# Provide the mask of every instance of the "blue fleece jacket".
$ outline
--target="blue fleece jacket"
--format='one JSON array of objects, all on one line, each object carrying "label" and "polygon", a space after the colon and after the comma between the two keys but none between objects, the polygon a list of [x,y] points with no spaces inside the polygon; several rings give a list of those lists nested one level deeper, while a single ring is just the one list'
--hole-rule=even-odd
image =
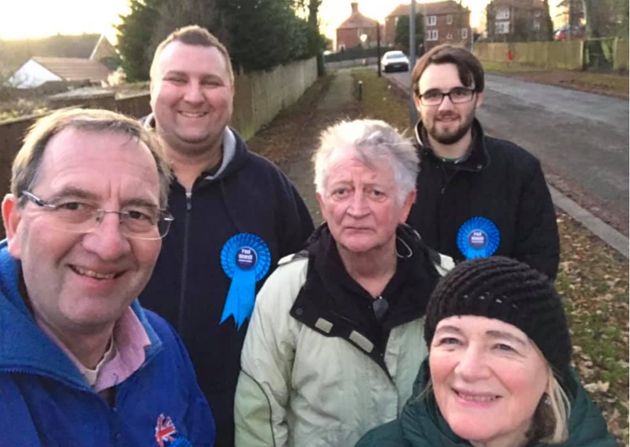
[{"label": "blue fleece jacket", "polygon": [[20,264],[8,254],[6,241],[0,241],[0,446],[61,446],[68,447],[143,446],[177,447],[192,446],[213,446],[215,433],[213,419],[206,400],[198,387],[190,360],[181,342],[170,326],[161,318],[134,302],[132,308],[148,334],[151,344],[146,350],[146,362],[125,381],[115,387],[115,398],[112,406],[90,388],[72,361],[39,329],[19,292]]}]

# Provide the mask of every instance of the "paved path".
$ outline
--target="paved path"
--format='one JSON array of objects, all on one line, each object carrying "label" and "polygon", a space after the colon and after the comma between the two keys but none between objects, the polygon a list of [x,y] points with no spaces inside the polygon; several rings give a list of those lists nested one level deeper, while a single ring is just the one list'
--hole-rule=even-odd
[{"label": "paved path", "polygon": [[294,151],[290,161],[281,164],[281,167],[287,175],[295,184],[310,210],[312,218],[316,225],[322,221],[321,216],[315,196],[314,178],[311,159],[314,151],[317,146],[319,133],[328,125],[342,119],[353,118],[356,105],[353,95],[353,80],[349,69],[341,69],[332,73],[333,78],[329,88],[318,102],[317,106],[311,118],[311,122],[320,124],[319,128],[303,129],[304,133],[309,131],[313,132],[312,144],[305,146],[302,151]]}]

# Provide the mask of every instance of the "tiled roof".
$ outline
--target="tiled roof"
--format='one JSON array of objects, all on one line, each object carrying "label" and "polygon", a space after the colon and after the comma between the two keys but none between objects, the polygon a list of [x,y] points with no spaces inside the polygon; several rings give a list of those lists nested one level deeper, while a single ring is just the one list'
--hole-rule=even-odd
[{"label": "tiled roof", "polygon": [[87,79],[91,81],[106,81],[109,73],[108,69],[104,65],[99,62],[87,59],[75,58],[39,57],[34,57],[31,59],[38,63],[64,80],[71,81],[78,81]]},{"label": "tiled roof", "polygon": [[[466,9],[453,0],[448,0],[446,1],[442,1],[430,3],[417,3],[415,8],[417,13],[428,15],[435,15],[453,13],[459,13],[462,9]],[[389,17],[408,16],[410,13],[410,5],[406,4],[400,4],[386,16]]]},{"label": "tiled roof", "polygon": [[368,27],[375,26],[376,23],[376,19],[371,19],[367,17],[360,13],[357,13],[352,15],[341,24],[337,29],[351,28],[355,28]]},{"label": "tiled roof", "polygon": [[512,6],[517,8],[530,9],[539,9],[544,8],[543,0],[494,0],[490,2],[490,5],[495,6]]},{"label": "tiled roof", "polygon": [[376,20],[365,16],[361,13],[357,10],[353,11],[349,18],[344,21],[337,29],[354,28],[359,28],[372,27],[376,25]]},{"label": "tiled roof", "polygon": [[83,34],[81,35],[57,35],[43,38],[23,39],[0,39],[0,66],[9,69],[15,69],[31,58],[36,56],[41,57],[50,57],[89,58],[99,40],[100,34]]}]

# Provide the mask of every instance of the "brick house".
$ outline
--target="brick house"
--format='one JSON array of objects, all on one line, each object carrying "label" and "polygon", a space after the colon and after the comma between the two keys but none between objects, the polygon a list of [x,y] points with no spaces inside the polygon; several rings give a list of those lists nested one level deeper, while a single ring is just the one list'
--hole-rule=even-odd
[{"label": "brick house", "polygon": [[[462,6],[457,1],[449,0],[430,3],[421,3],[416,5],[416,13],[423,16],[425,33],[424,48],[426,50],[443,43],[460,44],[470,49],[472,42],[472,31],[470,25],[470,10]],[[399,5],[385,18],[384,44],[388,46],[394,45],[397,22],[401,19],[408,20],[410,13],[410,5]]]},{"label": "brick house", "polygon": [[[351,2],[351,14],[336,30],[336,51],[354,48],[362,45],[368,47],[375,47],[377,44],[377,26],[380,26],[376,20],[365,16],[358,11],[358,2]],[[361,36],[364,36],[365,42],[362,43]]]},{"label": "brick house", "polygon": [[532,41],[547,40],[552,33],[548,5],[542,0],[493,0],[486,6],[487,22],[487,34],[488,40],[501,42]]}]

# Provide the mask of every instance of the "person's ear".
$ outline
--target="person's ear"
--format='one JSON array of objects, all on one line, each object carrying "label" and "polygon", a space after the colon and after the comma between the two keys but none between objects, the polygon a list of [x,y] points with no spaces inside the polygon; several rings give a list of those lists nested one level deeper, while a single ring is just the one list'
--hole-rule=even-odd
[{"label": "person's ear", "polygon": [[475,95],[477,96],[476,102],[475,109],[478,109],[483,103],[485,99],[485,95],[484,92],[479,92]]},{"label": "person's ear", "polygon": [[19,259],[20,257],[20,242],[17,236],[20,228],[21,218],[21,211],[18,205],[18,199],[12,194],[6,194],[2,202],[2,218],[6,235],[9,252],[14,258]]},{"label": "person's ear", "polygon": [[414,91],[413,96],[413,98],[414,104],[416,108],[417,111],[420,112],[421,102],[420,104],[420,99],[416,93]]},{"label": "person's ear", "polygon": [[404,223],[407,219],[409,215],[411,208],[415,202],[416,196],[416,190],[412,190],[414,191],[409,192],[406,197],[403,203],[400,219],[400,223]]},{"label": "person's ear", "polygon": [[325,222],[327,220],[327,216],[325,210],[324,201],[323,203],[323,198],[320,192],[316,192],[315,197],[316,195],[316,199],[319,205],[321,216],[322,214],[322,218]]}]

